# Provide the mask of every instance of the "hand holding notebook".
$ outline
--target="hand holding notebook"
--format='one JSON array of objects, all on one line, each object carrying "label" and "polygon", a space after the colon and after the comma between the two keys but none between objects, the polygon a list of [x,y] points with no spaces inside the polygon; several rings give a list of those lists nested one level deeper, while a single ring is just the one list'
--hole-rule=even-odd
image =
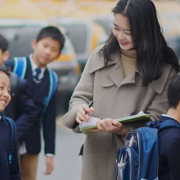
[{"label": "hand holding notebook", "polygon": [[[83,121],[79,126],[80,127],[80,131],[86,134],[91,133],[93,133],[89,131],[93,129],[97,129],[97,121],[99,118],[91,116],[90,117],[88,121],[88,122]],[[115,119],[118,121],[124,124],[127,123],[134,121],[146,120],[146,121],[150,120],[150,117],[148,115],[141,111],[142,112],[137,113],[139,114],[134,115],[121,118]],[[103,121],[102,119],[101,121]]]}]

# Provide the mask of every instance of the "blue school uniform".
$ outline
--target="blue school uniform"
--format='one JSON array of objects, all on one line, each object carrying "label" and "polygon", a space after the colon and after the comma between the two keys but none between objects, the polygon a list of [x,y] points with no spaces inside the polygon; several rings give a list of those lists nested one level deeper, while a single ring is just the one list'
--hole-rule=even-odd
[{"label": "blue school uniform", "polygon": [[174,119],[170,117],[162,115],[159,120],[160,124],[162,121],[169,120],[174,121],[179,127],[170,127],[162,130],[158,133],[159,147],[159,172],[158,174],[159,180],[176,180],[180,179],[180,127],[180,123]]},{"label": "blue school uniform", "polygon": [[[13,93],[11,96],[11,100],[7,107],[5,108],[4,112],[7,117],[9,117],[15,121],[17,132],[17,139],[18,141],[23,140],[25,136],[27,131],[37,120],[37,115],[38,111],[36,110],[36,106],[34,105],[33,100],[30,93],[28,89],[28,85],[27,80],[21,79],[17,77],[17,92],[13,92]],[[11,83],[11,76],[10,78],[10,85]],[[16,98],[16,101],[13,99]]]},{"label": "blue school uniform", "polygon": [[[27,152],[31,154],[37,154],[40,152],[41,148],[41,143],[40,128],[42,123],[44,142],[45,140],[45,144],[44,151],[45,149],[45,154],[55,154],[55,120],[56,116],[55,112],[56,102],[56,93],[54,93],[46,109],[45,113],[43,113],[45,108],[45,103],[47,99],[50,85],[49,72],[47,68],[40,70],[45,71],[39,75],[39,80],[36,80],[32,75],[36,72],[32,71],[34,70],[33,66],[35,66],[32,60],[32,55],[30,55],[30,56],[26,58],[27,64],[26,70],[24,75],[24,79],[27,79],[28,83],[29,90],[32,95],[33,100],[37,110],[38,110],[38,119],[28,131],[26,134],[25,140],[25,144]],[[9,60],[5,62],[5,65],[9,67],[13,70],[14,66],[15,66],[14,61],[15,60]]]},{"label": "blue school uniform", "polygon": [[[12,133],[11,128],[7,120],[2,116],[1,115],[0,122],[0,180],[21,180],[19,166],[17,151],[16,146],[16,141],[15,144],[15,148],[13,148],[12,157],[13,157],[12,160],[11,164],[9,164],[9,154],[11,146],[10,143],[11,143]],[[15,136],[15,134],[12,135]]]}]

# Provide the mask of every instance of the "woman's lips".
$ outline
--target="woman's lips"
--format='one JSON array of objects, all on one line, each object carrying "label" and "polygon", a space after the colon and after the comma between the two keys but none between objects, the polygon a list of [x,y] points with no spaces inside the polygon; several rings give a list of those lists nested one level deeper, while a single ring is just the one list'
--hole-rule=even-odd
[{"label": "woman's lips", "polygon": [[129,43],[125,42],[127,43],[122,43],[120,42],[121,45],[127,45]]}]

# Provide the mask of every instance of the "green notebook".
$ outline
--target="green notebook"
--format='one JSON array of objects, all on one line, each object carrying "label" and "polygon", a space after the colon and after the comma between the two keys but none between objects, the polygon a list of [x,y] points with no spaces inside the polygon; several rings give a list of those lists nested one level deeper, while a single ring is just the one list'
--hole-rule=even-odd
[{"label": "green notebook", "polygon": [[[148,115],[141,111],[141,112],[135,115],[133,115],[117,119],[116,120],[124,124],[127,123],[134,121],[141,121],[139,120],[149,121],[150,119],[150,117]],[[98,119],[98,118],[91,116],[90,117],[88,122],[83,121],[79,126],[80,127],[80,131],[85,134],[86,134],[93,133],[88,130],[95,129],[97,128],[96,123]]]}]

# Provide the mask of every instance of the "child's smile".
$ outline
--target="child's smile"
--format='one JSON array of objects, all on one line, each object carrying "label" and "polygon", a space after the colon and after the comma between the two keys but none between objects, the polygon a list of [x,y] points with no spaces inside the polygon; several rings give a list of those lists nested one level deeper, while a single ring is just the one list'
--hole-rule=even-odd
[{"label": "child's smile", "polygon": [[5,108],[9,103],[11,99],[10,92],[10,83],[9,78],[5,73],[1,71],[0,74],[0,112],[4,111]]}]

